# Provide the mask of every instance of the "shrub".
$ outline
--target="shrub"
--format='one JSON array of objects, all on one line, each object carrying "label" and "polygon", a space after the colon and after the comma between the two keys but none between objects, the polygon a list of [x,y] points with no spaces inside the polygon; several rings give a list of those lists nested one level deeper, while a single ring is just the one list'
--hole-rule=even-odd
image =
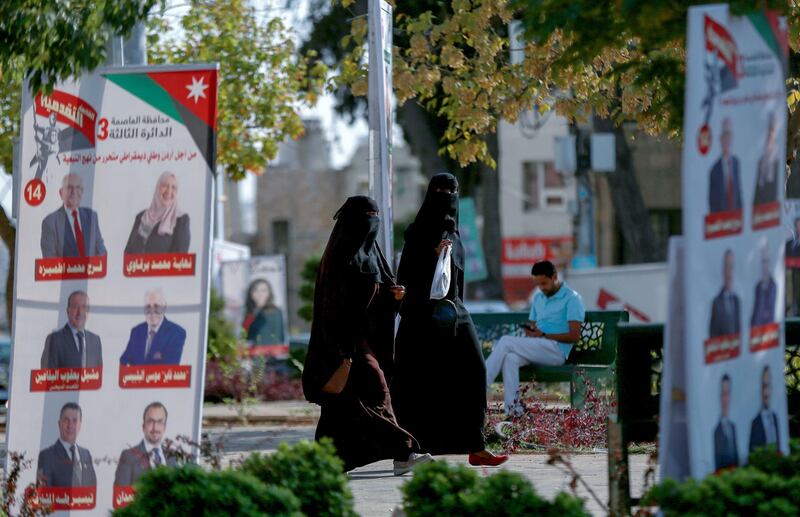
[{"label": "shrub", "polygon": [[224,318],[224,299],[212,288],[210,294],[210,303],[208,325],[208,339],[207,358],[210,359],[223,362],[231,362],[235,360],[238,352],[238,345],[236,333],[233,326]]},{"label": "shrub", "polygon": [[257,479],[244,473],[230,470],[206,472],[193,464],[179,467],[149,470],[138,480],[136,486],[137,492],[133,503],[129,506],[116,511],[114,515],[120,517],[149,517],[155,515],[166,517],[190,515],[223,516],[231,515],[244,516],[262,516],[301,517],[299,500],[288,490],[281,487],[265,485]]},{"label": "shrub", "polygon": [[273,369],[260,369],[254,374],[259,375],[258,379],[251,378],[254,372],[241,365],[236,365],[221,363],[214,361],[208,361],[206,367],[206,373],[204,397],[207,401],[216,402],[222,402],[228,400],[242,401],[249,398],[258,398],[265,401],[280,400],[303,400],[302,382],[290,373],[277,372]]},{"label": "shrub", "polygon": [[301,274],[302,283],[299,289],[299,297],[302,303],[301,307],[298,309],[297,313],[304,321],[311,322],[313,315],[313,305],[316,281],[321,261],[321,256],[314,255],[307,258],[302,267]]},{"label": "shrub", "polygon": [[475,471],[464,466],[452,466],[444,462],[435,462],[419,466],[414,472],[413,478],[402,487],[404,509],[408,517],[430,517],[445,515],[470,517],[489,516],[505,517],[534,515],[555,517],[588,516],[581,500],[574,496],[562,492],[551,502],[539,496],[526,478],[520,474],[502,471],[484,478]]},{"label": "shrub", "polygon": [[772,447],[755,450],[750,456],[748,466],[710,476],[698,481],[690,479],[684,482],[668,479],[650,489],[643,498],[643,503],[650,506],[658,506],[665,516],[692,515],[761,515],[765,516],[800,515],[800,442],[793,440],[790,444],[790,453],[787,457],[779,454]]},{"label": "shrub", "polygon": [[772,446],[757,449],[751,453],[748,460],[749,466],[757,469],[769,474],[775,474],[786,478],[796,476],[800,476],[800,441],[794,440],[790,440],[790,453],[787,457],[782,455]]},{"label": "shrub", "polygon": [[767,516],[795,516],[800,514],[800,477],[784,478],[778,475],[768,474],[752,467],[745,467],[707,477],[700,481],[690,480],[681,483],[672,479],[668,479],[650,489],[643,499],[643,503],[647,505],[659,506],[665,516],[738,515]]},{"label": "shrub", "polygon": [[291,446],[282,443],[275,453],[266,455],[260,454],[253,454],[242,463],[241,470],[254,476],[264,483],[280,486],[289,490],[300,499],[302,512],[309,516],[330,517],[353,517],[357,515],[353,508],[353,496],[347,484],[347,478],[343,471],[343,463],[336,454],[334,446],[330,440],[326,439],[320,442],[303,440]]}]

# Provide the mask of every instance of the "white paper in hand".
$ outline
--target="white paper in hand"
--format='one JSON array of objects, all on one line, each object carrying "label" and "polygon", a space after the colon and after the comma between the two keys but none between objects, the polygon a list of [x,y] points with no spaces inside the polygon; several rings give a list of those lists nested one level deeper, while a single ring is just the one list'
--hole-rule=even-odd
[{"label": "white paper in hand", "polygon": [[434,273],[430,294],[430,299],[444,299],[450,289],[451,275],[451,246],[444,246],[439,256]]}]

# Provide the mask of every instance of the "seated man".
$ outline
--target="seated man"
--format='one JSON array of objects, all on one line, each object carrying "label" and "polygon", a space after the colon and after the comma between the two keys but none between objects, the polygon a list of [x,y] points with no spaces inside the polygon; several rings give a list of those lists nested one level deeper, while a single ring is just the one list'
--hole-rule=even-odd
[{"label": "seated man", "polygon": [[519,379],[519,368],[528,364],[547,366],[556,366],[564,364],[574,343],[580,339],[580,329],[585,317],[585,309],[580,295],[568,287],[564,282],[559,280],[555,267],[550,261],[541,261],[533,265],[531,273],[533,277],[535,286],[539,288],[534,297],[527,326],[524,330],[526,337],[514,336],[503,336],[494,346],[486,362],[487,378],[487,387],[491,385],[502,369],[503,374],[505,413],[510,416],[521,412],[522,408],[518,401]]}]

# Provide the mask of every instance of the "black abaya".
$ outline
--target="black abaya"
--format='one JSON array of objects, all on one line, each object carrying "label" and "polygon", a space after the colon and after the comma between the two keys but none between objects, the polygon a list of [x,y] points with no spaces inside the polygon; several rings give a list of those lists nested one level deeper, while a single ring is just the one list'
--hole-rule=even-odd
[{"label": "black abaya", "polygon": [[[434,191],[436,187],[458,188],[455,178],[448,174],[434,176],[419,215],[405,233],[405,243],[398,271],[398,281],[407,288],[401,312],[402,317],[396,340],[395,374],[391,386],[392,399],[398,422],[417,438],[421,447],[433,454],[478,452],[485,449],[484,429],[486,405],[486,377],[484,360],[471,317],[462,303],[463,281],[463,248],[457,230],[457,194],[449,195]],[[454,302],[458,315],[455,332],[438,330],[431,322],[430,288],[437,260],[435,249],[443,237],[453,241],[452,280],[447,298]]]},{"label": "black abaya", "polygon": [[[331,437],[347,470],[382,459],[406,460],[415,443],[412,436],[398,425],[394,415],[385,372],[390,370],[393,357],[393,329],[398,303],[390,289],[394,282],[388,266],[375,241],[377,230],[376,218],[368,218],[365,212],[378,210],[372,199],[359,196],[349,199],[337,214],[337,221],[322,260],[316,285],[314,311],[309,347],[303,374],[303,386],[306,399],[323,407],[315,438]],[[322,388],[346,358],[353,359],[345,389],[339,394],[323,393]]]}]

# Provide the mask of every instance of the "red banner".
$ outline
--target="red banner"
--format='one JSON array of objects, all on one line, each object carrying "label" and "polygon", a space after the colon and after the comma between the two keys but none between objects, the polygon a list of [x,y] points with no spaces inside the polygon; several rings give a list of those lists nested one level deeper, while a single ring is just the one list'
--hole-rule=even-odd
[{"label": "red banner", "polygon": [[96,487],[37,487],[36,494],[39,504],[50,509],[55,511],[62,510],[90,510],[95,508],[96,502]]},{"label": "red banner", "polygon": [[781,207],[779,202],[757,205],[753,207],[753,219],[752,224],[753,230],[757,230],[776,226],[780,224]]},{"label": "red banner", "polygon": [[739,78],[741,74],[738,68],[738,55],[737,46],[733,38],[726,28],[707,15],[706,14],[704,22],[705,43],[707,51],[714,53],[724,62],[735,78]]},{"label": "red banner", "polygon": [[132,503],[136,492],[132,486],[123,486],[113,485],[113,508],[117,509],[125,507]]},{"label": "red banner", "polygon": [[501,260],[503,264],[524,264],[528,266],[528,271],[536,261],[549,260],[558,266],[567,262],[572,256],[572,236],[557,236],[555,237],[523,237],[503,238],[502,243],[502,251]]},{"label": "red banner", "polygon": [[169,253],[165,254],[124,254],[124,267],[123,272],[126,277],[171,276],[193,276],[195,273],[195,254],[191,253]]},{"label": "red banner", "polygon": [[59,257],[36,259],[35,264],[35,281],[48,281],[78,279],[88,279],[105,278],[107,270],[107,256],[92,256],[90,257]]},{"label": "red banner", "polygon": [[727,335],[710,338],[704,342],[705,363],[708,364],[719,362],[737,357],[739,356],[741,347],[741,339],[740,334],[736,333]]},{"label": "red banner", "polygon": [[742,210],[737,210],[733,211],[729,211],[712,213],[705,216],[704,229],[705,239],[712,239],[741,233],[743,224],[742,222],[743,216]]},{"label": "red banner", "polygon": [[73,127],[85,136],[91,146],[95,147],[95,130],[97,114],[92,106],[80,98],[56,89],[50,95],[44,96],[40,93],[35,98],[35,113],[42,116],[48,116],[52,113],[56,113],[58,121]]},{"label": "red banner", "polygon": [[788,257],[788,255],[785,259],[785,266],[788,268],[796,269],[800,269],[800,257]]},{"label": "red banner", "polygon": [[751,328],[749,344],[751,353],[752,352],[769,349],[779,346],[779,338],[780,330],[778,322],[767,324]]},{"label": "red banner", "polygon": [[120,365],[119,376],[119,386],[124,389],[149,388],[186,388],[190,387],[191,375],[191,365]]},{"label": "red banner", "polygon": [[30,385],[30,391],[35,392],[58,391],[97,390],[102,386],[102,367],[96,367],[94,368],[69,368],[37,369],[31,370]]}]

